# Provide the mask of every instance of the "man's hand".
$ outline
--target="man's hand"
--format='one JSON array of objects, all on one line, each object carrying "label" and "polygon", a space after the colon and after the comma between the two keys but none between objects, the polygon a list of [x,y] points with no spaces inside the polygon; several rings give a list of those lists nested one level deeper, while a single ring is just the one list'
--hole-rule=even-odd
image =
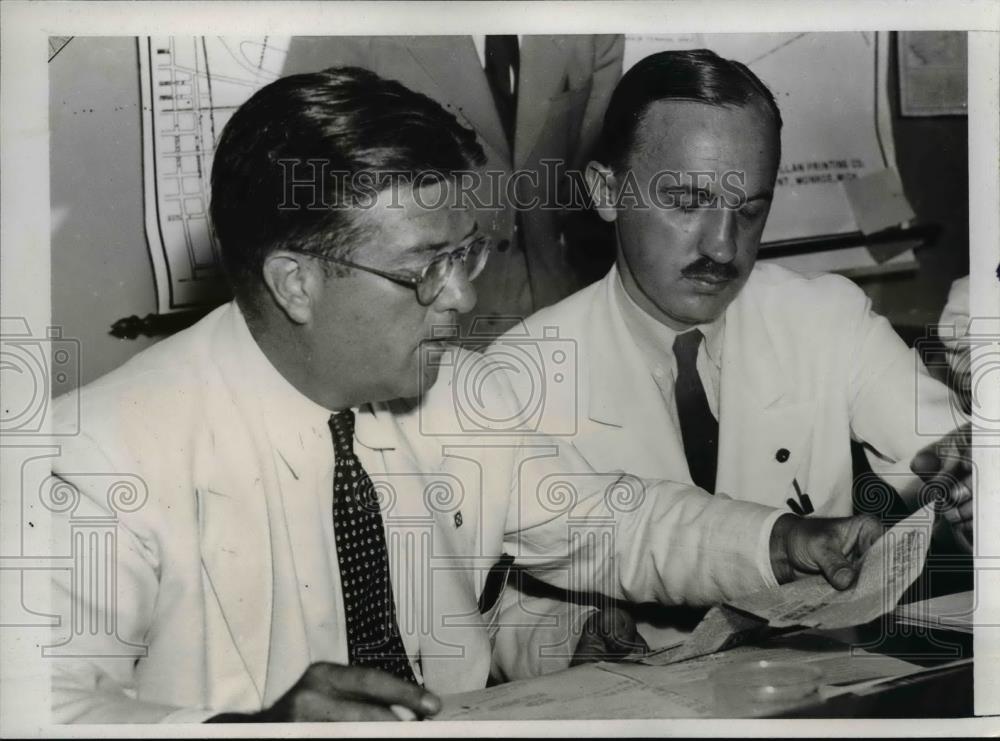
[{"label": "man's hand", "polygon": [[436,714],[442,706],[437,696],[415,685],[377,669],[319,662],[309,666],[298,682],[269,708],[256,713],[224,713],[210,718],[207,722],[283,722],[338,721],[396,721],[412,713],[417,719]]},{"label": "man's hand", "polygon": [[882,527],[877,519],[868,515],[838,518],[803,518],[789,513],[778,518],[772,530],[770,540],[771,563],[779,584],[792,581],[798,573],[812,574],[821,573],[831,585],[840,591],[849,588],[857,578],[861,557],[882,534]]},{"label": "man's hand", "polygon": [[638,632],[633,617],[626,611],[617,607],[608,607],[590,615],[584,625],[583,632],[571,662],[571,666],[594,661],[617,661],[634,652],[648,650],[648,646]]},{"label": "man's hand", "polygon": [[933,493],[938,502],[936,509],[951,526],[956,543],[965,551],[971,553],[973,542],[973,505],[971,451],[971,424],[966,424],[918,452],[911,461],[910,469],[924,481],[924,492]]}]

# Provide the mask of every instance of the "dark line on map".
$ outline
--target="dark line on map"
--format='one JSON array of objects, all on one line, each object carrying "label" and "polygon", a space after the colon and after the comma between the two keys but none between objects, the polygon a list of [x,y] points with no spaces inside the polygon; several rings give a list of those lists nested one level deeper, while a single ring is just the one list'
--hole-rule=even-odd
[{"label": "dark line on map", "polygon": [[[210,122],[211,137],[212,138],[210,143],[213,153],[216,141],[216,136],[214,116],[214,107],[213,103],[214,99],[212,88],[212,78],[210,73],[207,48],[204,36],[201,37],[203,52],[205,63],[205,73],[207,86],[208,104],[207,108]],[[202,149],[205,150],[205,142],[202,142]],[[201,105],[201,110],[204,110],[205,106]]]},{"label": "dark line on map", "polygon": [[266,53],[268,40],[269,36],[265,36],[261,48],[260,56],[258,62],[257,68],[258,72],[262,71],[264,58]]},{"label": "dark line on map", "polygon": [[48,62],[51,62],[57,55],[63,51],[66,47],[75,37],[71,36],[65,39],[61,46],[52,53],[48,58]]}]

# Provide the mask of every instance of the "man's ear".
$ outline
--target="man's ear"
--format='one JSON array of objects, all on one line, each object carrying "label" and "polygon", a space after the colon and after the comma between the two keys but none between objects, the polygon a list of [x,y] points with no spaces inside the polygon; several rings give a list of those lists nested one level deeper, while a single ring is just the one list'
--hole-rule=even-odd
[{"label": "man's ear", "polygon": [[309,262],[309,258],[298,253],[285,251],[277,251],[268,255],[263,266],[263,278],[271,297],[291,321],[297,324],[306,324],[311,320],[314,304],[322,290],[321,272]]},{"label": "man's ear", "polygon": [[595,209],[602,219],[608,222],[613,222],[617,217],[617,210],[614,206],[617,188],[616,178],[612,169],[596,161],[590,161],[585,168],[585,180]]}]

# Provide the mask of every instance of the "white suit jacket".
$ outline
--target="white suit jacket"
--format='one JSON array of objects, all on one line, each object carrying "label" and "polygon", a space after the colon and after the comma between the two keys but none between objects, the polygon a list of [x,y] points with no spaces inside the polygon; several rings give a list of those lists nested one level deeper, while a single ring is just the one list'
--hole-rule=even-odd
[{"label": "white suit jacket", "polygon": [[[793,481],[809,496],[817,517],[852,515],[852,439],[864,442],[873,469],[911,503],[920,483],[909,470],[909,460],[921,448],[965,421],[952,406],[948,389],[930,376],[916,353],[907,348],[884,318],[873,313],[867,296],[849,280],[833,275],[807,277],[778,266],[757,264],[744,288],[725,312],[719,407],[720,425],[716,494],[792,511],[788,499],[799,502]],[[681,446],[660,444],[672,432],[666,402],[626,324],[615,296],[616,267],[605,278],[551,307],[539,311],[487,349],[487,356],[506,369],[518,399],[519,423],[553,433],[575,448],[596,471],[625,470],[637,476],[692,482]],[[543,644],[567,640],[563,633],[548,634],[551,616],[564,614],[568,604],[505,590],[502,609],[517,612],[529,604],[537,623],[531,643]],[[500,670],[513,679],[566,668],[570,653],[543,659],[534,647]],[[639,632],[654,646],[678,639],[670,610],[639,620]],[[877,478],[860,488],[859,508],[876,515],[889,509],[893,497]],[[535,351],[535,363],[520,362],[525,346]]]},{"label": "white suit jacket", "polygon": [[[237,336],[247,328],[233,304],[218,309],[191,328],[157,344],[78,393],[56,401],[56,432],[69,433],[79,400],[81,433],[66,438],[52,471],[79,491],[79,503],[54,520],[56,542],[85,517],[116,518],[114,601],[72,584],[72,570],[55,578],[54,604],[66,627],[88,614],[99,629],[75,643],[77,658],[52,659],[54,714],[57,721],[134,722],[201,720],[219,711],[251,711],[262,707],[272,624],[285,631],[287,660],[304,671],[309,656],[299,616],[273,614],[273,584],[297,577],[279,569],[271,551],[269,509],[297,452],[276,436],[242,364]],[[766,543],[777,512],[755,504],[726,502],[686,485],[650,482],[636,493],[635,481],[592,475],[570,450],[507,447],[490,436],[453,435],[456,392],[446,368],[422,404],[376,405],[358,413],[355,450],[374,480],[393,485],[384,515],[397,617],[408,655],[428,688],[441,694],[482,688],[490,670],[494,613],[481,616],[476,606],[484,574],[505,549],[549,582],[606,590],[618,598],[704,604],[772,583]],[[112,509],[107,477],[132,479],[138,491],[130,507]],[[511,392],[494,383],[485,385],[477,397],[497,420]],[[603,550],[581,536],[590,524],[601,529]],[[516,642],[499,641],[497,651],[520,651]],[[459,365],[473,355],[461,353],[451,357]]]},{"label": "white suit jacket", "polygon": [[[793,480],[809,495],[817,516],[842,516],[852,514],[852,439],[865,443],[874,467],[893,484],[904,486],[914,481],[907,464],[919,449],[955,428],[964,420],[951,404],[947,387],[931,378],[916,353],[908,348],[884,318],[873,313],[867,296],[849,280],[835,275],[805,276],[778,266],[758,263],[741,292],[726,310],[720,389],[720,432],[716,490],[732,497],[788,509],[787,499],[796,497]],[[507,353],[504,343],[523,343],[525,338],[557,337],[575,347],[575,370],[570,371],[574,390],[551,394],[544,412],[552,429],[558,428],[596,471],[624,470],[639,476],[691,482],[683,452],[671,455],[658,443],[669,423],[664,399],[628,330],[612,291],[618,276],[616,267],[602,280],[527,319],[524,328],[512,330],[488,351],[494,355]],[[522,405],[532,392],[525,373],[510,374]],[[873,491],[872,511],[889,503]]]}]

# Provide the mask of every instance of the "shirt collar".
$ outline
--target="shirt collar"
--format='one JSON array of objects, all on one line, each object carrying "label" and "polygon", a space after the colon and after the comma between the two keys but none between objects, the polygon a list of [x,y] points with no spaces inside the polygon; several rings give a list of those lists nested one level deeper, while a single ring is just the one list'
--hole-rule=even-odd
[{"label": "shirt collar", "polygon": [[[333,412],[312,400],[297,389],[273,366],[253,337],[238,305],[233,301],[234,332],[241,371],[260,402],[269,438],[287,465],[296,471],[311,459],[307,452],[311,444],[321,440],[323,446],[332,446],[329,420]],[[381,450],[394,449],[396,445],[391,413],[384,409],[384,404],[365,403],[352,408],[355,414],[355,441],[368,448]]]},{"label": "shirt collar", "polygon": [[[633,300],[624,287],[620,274],[616,264],[613,268],[612,290],[616,304],[633,339],[652,370],[661,365],[666,361],[673,364],[673,342],[679,332],[663,324],[644,310]],[[725,312],[710,323],[696,325],[705,338],[705,347],[709,359],[716,368],[721,370],[723,338],[725,325]]]},{"label": "shirt collar", "polygon": [[328,424],[332,412],[309,398],[293,386],[272,364],[255,340],[239,307],[234,303],[234,332],[240,360],[240,366],[249,387],[253,389],[260,404],[268,436],[278,453],[298,479],[303,464],[310,459],[309,451],[321,442],[330,446],[330,461],[333,453]]}]

